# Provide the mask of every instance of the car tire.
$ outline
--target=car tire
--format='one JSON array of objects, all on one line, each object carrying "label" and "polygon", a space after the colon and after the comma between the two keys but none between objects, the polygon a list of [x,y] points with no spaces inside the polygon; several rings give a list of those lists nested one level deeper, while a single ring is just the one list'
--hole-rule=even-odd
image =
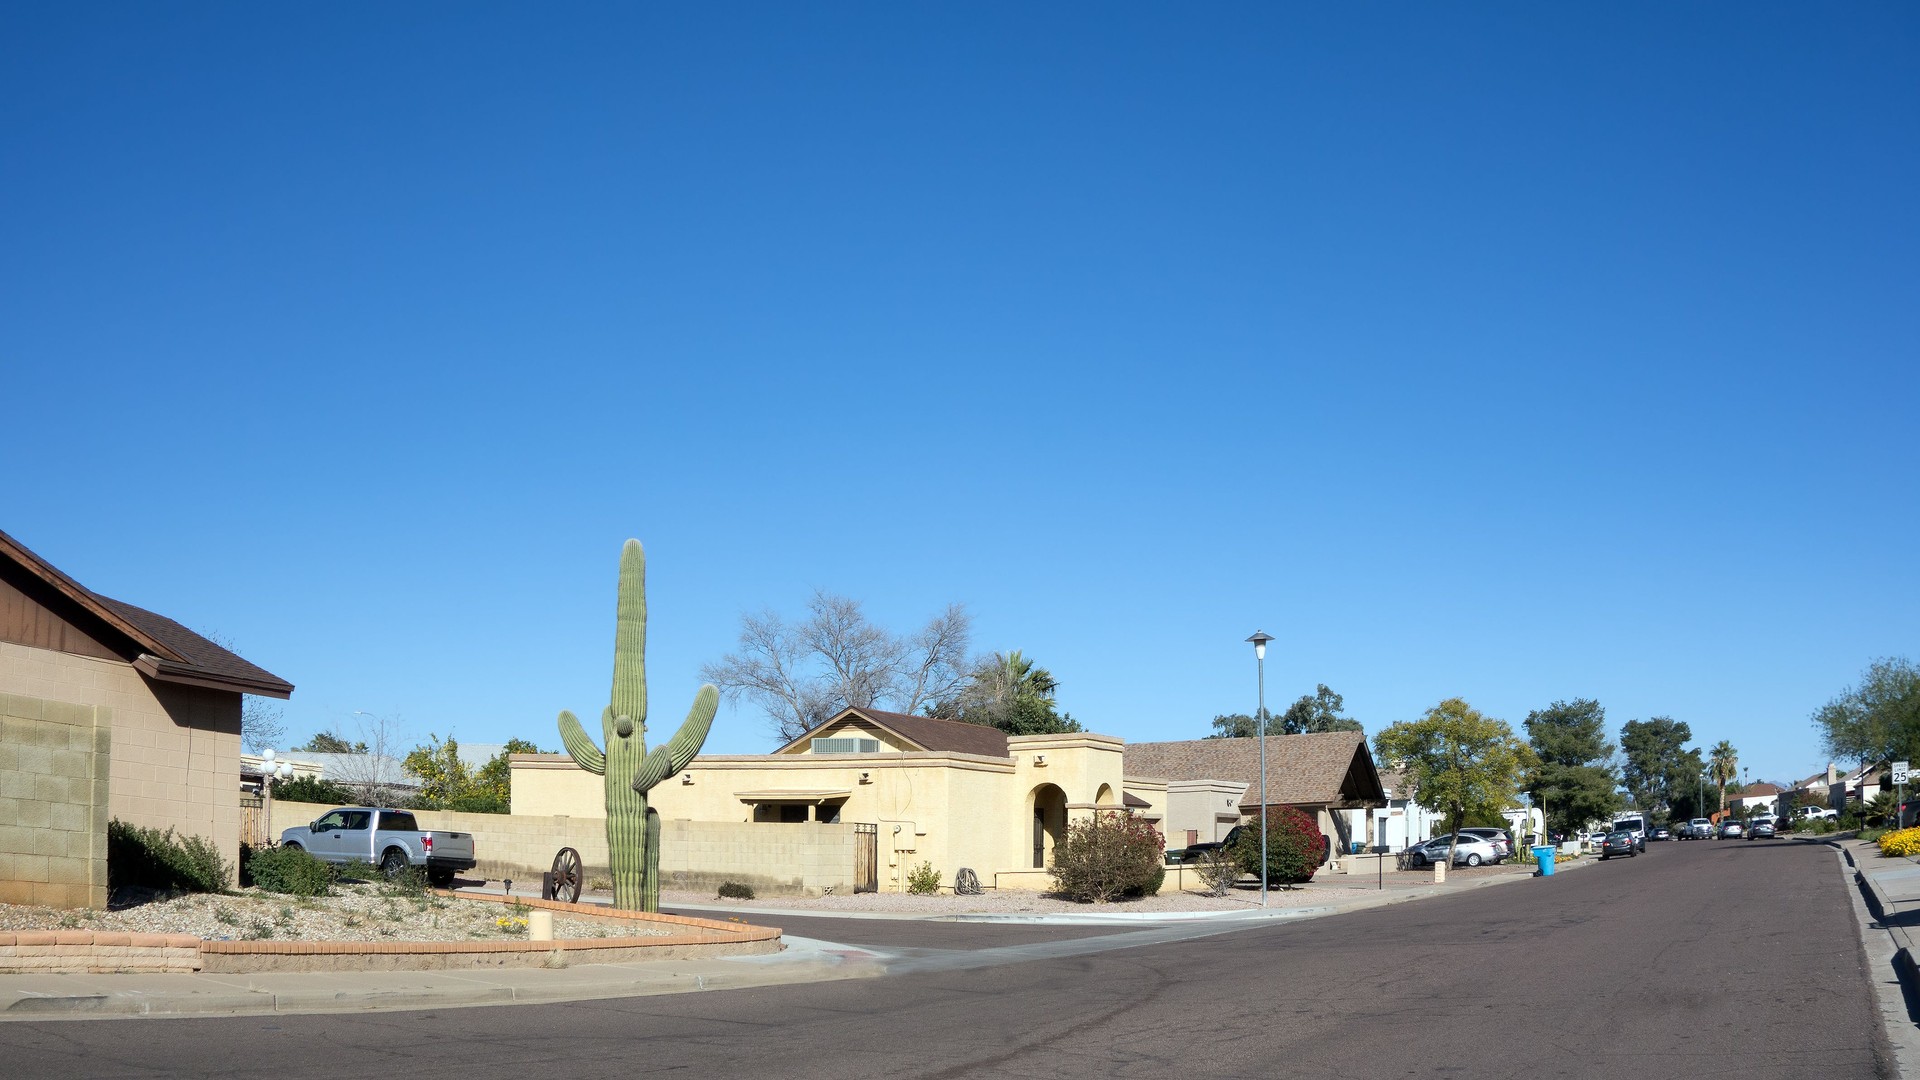
[{"label": "car tire", "polygon": [[405,851],[399,848],[390,848],[383,855],[380,865],[380,869],[383,875],[390,880],[396,879],[402,876],[410,866],[409,857]]},{"label": "car tire", "polygon": [[283,848],[295,851],[305,851],[302,845],[296,842],[289,841],[282,845]]},{"label": "car tire", "polygon": [[1469,853],[1466,858],[1466,865],[1470,867],[1478,867],[1481,863],[1481,857],[1476,853]]},{"label": "car tire", "polygon": [[1410,862],[1413,868],[1418,869],[1424,868],[1428,862],[1424,854],[1420,852],[1415,852],[1410,857]]}]

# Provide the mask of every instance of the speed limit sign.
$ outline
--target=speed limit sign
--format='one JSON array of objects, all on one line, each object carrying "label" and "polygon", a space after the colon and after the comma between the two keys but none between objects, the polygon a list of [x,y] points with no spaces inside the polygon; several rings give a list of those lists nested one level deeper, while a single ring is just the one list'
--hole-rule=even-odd
[{"label": "speed limit sign", "polygon": [[1901,785],[1908,783],[1909,773],[1909,761],[1897,761],[1892,763],[1891,770],[1891,779],[1894,784]]}]

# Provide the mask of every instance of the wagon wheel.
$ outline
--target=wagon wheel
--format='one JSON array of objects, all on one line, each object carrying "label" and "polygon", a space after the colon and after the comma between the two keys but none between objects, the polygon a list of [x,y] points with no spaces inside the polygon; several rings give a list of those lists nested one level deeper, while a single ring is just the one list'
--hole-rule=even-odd
[{"label": "wagon wheel", "polygon": [[578,903],[582,888],[582,867],[578,852],[570,847],[563,847],[556,855],[551,868],[554,899],[567,903]]}]

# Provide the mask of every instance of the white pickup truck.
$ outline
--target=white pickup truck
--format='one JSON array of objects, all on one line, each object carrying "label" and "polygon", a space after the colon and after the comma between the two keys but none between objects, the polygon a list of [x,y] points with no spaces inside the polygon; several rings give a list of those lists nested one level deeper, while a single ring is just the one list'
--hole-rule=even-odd
[{"label": "white pickup truck", "polygon": [[362,861],[376,866],[390,878],[398,876],[410,867],[421,868],[434,886],[444,888],[451,884],[457,872],[472,868],[476,864],[474,840],[470,833],[421,830],[411,811],[365,807],[350,807],[331,810],[309,825],[284,830],[280,844],[305,851],[324,862],[336,865]]}]

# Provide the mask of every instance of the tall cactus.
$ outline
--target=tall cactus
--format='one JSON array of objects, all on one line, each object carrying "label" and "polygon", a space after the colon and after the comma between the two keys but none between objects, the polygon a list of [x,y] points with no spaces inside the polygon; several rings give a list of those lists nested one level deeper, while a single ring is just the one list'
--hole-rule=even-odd
[{"label": "tall cactus", "polygon": [[649,753],[644,739],[647,710],[644,656],[646,631],[645,558],[641,543],[630,538],[623,546],[619,576],[614,673],[610,705],[602,712],[604,753],[569,710],[559,713],[559,731],[567,752],[580,768],[604,777],[609,861],[617,909],[657,911],[659,907],[659,815],[649,807],[648,792],[658,783],[682,771],[702,747],[717,710],[718,692],[712,684],[701,687],[685,722],[667,743]]}]

